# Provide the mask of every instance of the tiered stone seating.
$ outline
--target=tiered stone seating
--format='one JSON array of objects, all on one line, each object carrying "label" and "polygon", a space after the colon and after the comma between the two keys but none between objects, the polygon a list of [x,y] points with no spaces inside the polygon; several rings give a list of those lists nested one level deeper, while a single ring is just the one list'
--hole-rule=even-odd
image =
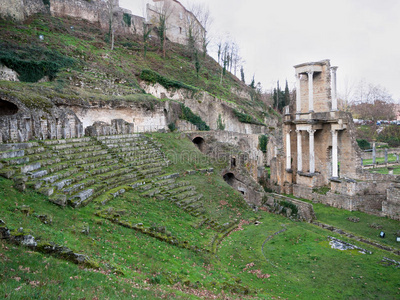
[{"label": "tiered stone seating", "polygon": [[85,205],[99,196],[102,203],[125,191],[124,187],[134,186],[135,183],[142,182],[136,186],[144,184],[152,177],[163,173],[162,168],[168,164],[163,154],[152,140],[140,134],[127,134],[129,135],[107,136],[92,138],[87,137],[75,139],[57,140],[50,140],[28,143],[0,145],[0,174],[9,178],[23,178],[22,180],[27,186],[35,189],[48,196],[50,201],[60,205],[68,204],[74,207]]},{"label": "tiered stone seating", "polygon": [[180,174],[175,174],[177,175],[170,178],[164,178],[164,176],[154,178],[149,182],[145,184],[138,187],[138,191],[142,193],[140,194],[145,197],[154,197],[160,200],[168,200],[174,203],[192,215],[197,216],[203,213],[203,205],[201,201],[203,195],[197,193],[196,188],[186,181],[177,181],[176,179]]}]

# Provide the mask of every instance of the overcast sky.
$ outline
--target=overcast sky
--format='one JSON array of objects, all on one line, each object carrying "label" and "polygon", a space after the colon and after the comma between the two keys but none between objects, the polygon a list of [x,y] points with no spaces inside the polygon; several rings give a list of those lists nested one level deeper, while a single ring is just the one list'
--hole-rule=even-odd
[{"label": "overcast sky", "polygon": [[[214,38],[209,50],[211,52],[215,51],[215,45],[219,38],[229,35],[240,46],[240,53],[246,62],[244,66],[246,81],[250,81],[254,73],[256,82],[260,82],[265,90],[270,90],[279,79],[282,87],[288,79],[290,88],[294,87],[294,65],[306,62],[330,59],[332,64],[339,67],[337,72],[339,93],[343,93],[347,90],[355,90],[358,82],[362,80],[386,88],[396,102],[400,102],[400,0],[246,0],[184,0],[179,1],[186,6],[191,2],[208,4],[213,20],[209,34]],[[120,0],[120,6],[131,10],[134,14],[143,16],[145,4],[150,0]]]}]

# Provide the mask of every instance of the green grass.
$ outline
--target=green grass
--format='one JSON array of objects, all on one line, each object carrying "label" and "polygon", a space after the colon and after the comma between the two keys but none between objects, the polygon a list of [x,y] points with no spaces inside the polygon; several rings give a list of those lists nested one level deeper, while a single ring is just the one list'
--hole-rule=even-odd
[{"label": "green grass", "polygon": [[[61,208],[48,202],[46,197],[29,190],[23,193],[14,190],[12,181],[0,178],[0,217],[11,230],[22,227],[42,242],[53,242],[89,256],[91,260],[99,265],[100,270],[81,267],[49,255],[37,253],[23,247],[1,242],[0,249],[1,260],[0,293],[13,299],[43,297],[77,298],[92,297],[115,299],[129,299],[132,294],[145,300],[164,297],[178,299],[196,299],[200,295],[218,295],[222,290],[232,298],[243,298],[246,293],[258,299],[284,298],[317,299],[325,298],[348,299],[394,299],[399,297],[400,289],[398,268],[380,263],[385,256],[399,261],[399,257],[393,254],[322,229],[312,224],[293,222],[281,216],[267,213],[261,210],[256,213],[248,207],[239,193],[226,184],[219,174],[223,165],[214,164],[214,160],[205,158],[190,140],[177,133],[152,135],[162,146],[168,157],[176,156],[176,162],[167,168],[167,172],[185,174],[185,170],[191,170],[214,167],[214,174],[198,173],[181,177],[177,181],[187,181],[203,194],[204,216],[194,217],[167,200],[143,197],[134,189],[102,206],[93,203],[81,209]],[[394,234],[399,228],[399,222],[356,212],[350,212],[314,203],[318,221],[330,224],[352,233],[398,248],[394,241]],[[215,239],[223,237],[215,254],[208,251],[195,251],[172,245],[142,232],[121,226],[124,222],[132,224],[142,223],[145,228],[162,228],[170,236],[202,249],[211,249]],[[328,242],[329,234],[374,252],[369,254],[331,249]],[[216,229],[202,223],[205,218],[216,220],[220,224],[237,220],[241,222],[238,230],[230,233],[225,238]],[[379,224],[386,233],[386,239],[376,237],[380,230],[369,227],[371,223]],[[108,212],[120,214],[117,222],[100,217]],[[38,219],[38,214],[46,214],[53,220],[52,224],[44,224]],[[33,212],[28,216],[22,213],[21,209],[26,204]],[[360,218],[359,224],[347,220],[350,215]],[[285,232],[268,238],[285,227]],[[84,227],[89,227],[89,234],[81,232]],[[262,223],[255,226],[255,219]],[[198,156],[186,156],[191,152]]]},{"label": "green grass", "polygon": [[[397,161],[396,155],[392,154],[388,154],[388,162],[396,162],[396,159]],[[385,157],[377,157],[376,160],[376,162],[380,164],[385,163]],[[373,159],[364,159],[363,161],[363,165],[373,164]]]},{"label": "green grass", "polygon": [[[389,174],[389,172],[388,168],[375,168],[371,169],[367,169],[371,172],[374,173],[386,174]],[[392,167],[393,169],[393,174],[395,175],[399,175],[400,173],[400,166],[394,166]]]}]

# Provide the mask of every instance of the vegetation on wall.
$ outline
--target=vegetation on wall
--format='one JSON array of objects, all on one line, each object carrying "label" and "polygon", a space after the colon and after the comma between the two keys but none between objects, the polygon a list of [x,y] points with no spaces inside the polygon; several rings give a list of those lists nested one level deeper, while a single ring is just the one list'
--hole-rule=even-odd
[{"label": "vegetation on wall", "polygon": [[51,81],[55,78],[58,71],[63,68],[69,67],[74,65],[74,60],[61,54],[55,50],[49,50],[39,47],[31,47],[16,49],[2,45],[0,52],[0,63],[13,70],[19,74],[19,80],[25,82],[36,82],[46,76],[48,76]]},{"label": "vegetation on wall", "polygon": [[267,151],[268,137],[267,135],[260,135],[259,138],[259,149],[264,153],[268,152]]},{"label": "vegetation on wall", "polygon": [[225,130],[225,124],[222,119],[221,114],[218,115],[217,124],[217,129],[220,130]]},{"label": "vegetation on wall", "polygon": [[147,81],[151,83],[158,83],[160,84],[167,89],[174,88],[176,88],[180,89],[181,88],[193,91],[194,92],[198,91],[198,89],[192,86],[183,83],[179,81],[170,79],[165,77],[154,71],[148,69],[144,69],[141,73],[140,78]]},{"label": "vegetation on wall", "polygon": [[265,125],[263,124],[250,115],[245,113],[243,113],[239,111],[234,109],[233,111],[235,115],[239,120],[240,122],[245,123],[259,125]]},{"label": "vegetation on wall", "polygon": [[126,13],[124,13],[123,16],[123,20],[125,24],[129,27],[132,25],[131,15],[130,15]]},{"label": "vegetation on wall", "polygon": [[204,131],[209,131],[210,129],[208,125],[197,115],[193,113],[191,109],[187,107],[183,104],[181,104],[181,112],[180,119],[185,120],[191,123],[196,126],[199,130]]}]

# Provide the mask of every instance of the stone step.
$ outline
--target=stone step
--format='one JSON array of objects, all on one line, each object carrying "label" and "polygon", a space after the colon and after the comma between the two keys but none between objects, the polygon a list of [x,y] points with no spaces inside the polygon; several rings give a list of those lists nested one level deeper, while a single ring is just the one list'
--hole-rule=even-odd
[{"label": "stone step", "polygon": [[199,201],[203,198],[203,195],[201,194],[197,194],[197,195],[187,198],[184,199],[178,202],[181,206],[181,207],[185,207],[190,205]]},{"label": "stone step", "polygon": [[63,160],[74,160],[87,158],[99,156],[109,154],[107,150],[98,150],[96,151],[90,152],[86,152],[74,154],[70,154],[62,155],[61,156]]},{"label": "stone step", "polygon": [[0,144],[0,151],[3,152],[8,151],[23,150],[39,146],[39,143],[37,142],[29,142],[27,143],[14,143],[4,144]]},{"label": "stone step", "polygon": [[152,197],[160,193],[161,191],[161,189],[159,188],[153,188],[151,189],[150,189],[146,191],[141,193],[140,195],[144,197]]},{"label": "stone step", "polygon": [[81,147],[74,147],[61,150],[54,150],[53,152],[57,154],[55,155],[60,155],[60,156],[78,153],[87,152],[92,152],[96,151],[103,150],[102,146],[100,145],[89,145],[91,146]]},{"label": "stone step", "polygon": [[95,138],[99,141],[115,140],[122,139],[137,138],[141,138],[145,137],[141,134],[122,134],[120,135],[102,136],[97,137]]},{"label": "stone step", "polygon": [[191,197],[196,195],[198,193],[194,190],[188,190],[190,191],[186,191],[178,194],[174,194],[174,195],[169,197],[173,200],[180,201],[178,200],[183,200],[183,199]]},{"label": "stone step", "polygon": [[25,150],[9,150],[11,151],[1,152],[0,155],[0,159],[1,159],[19,158],[25,156]]},{"label": "stone step", "polygon": [[160,167],[157,167],[148,169],[142,170],[141,170],[138,172],[146,178],[151,178],[157,175],[160,175],[162,171],[162,168]]},{"label": "stone step", "polygon": [[167,196],[172,196],[183,193],[188,191],[192,191],[195,190],[195,187],[190,185],[184,185],[179,187],[167,190],[166,190],[162,193]]},{"label": "stone step", "polygon": [[75,143],[90,142],[91,140],[91,138],[89,137],[83,137],[81,138],[61,139],[55,140],[46,140],[42,142],[45,145],[49,145],[66,144]]},{"label": "stone step", "polygon": [[160,161],[165,161],[163,158],[155,153],[151,153],[144,155],[142,154],[135,157],[131,157],[123,158],[123,161],[133,166],[138,166],[155,162]]},{"label": "stone step", "polygon": [[96,142],[91,140],[89,141],[88,141],[77,143],[61,144],[57,144],[49,147],[50,149],[58,151],[63,150],[75,148],[79,148],[86,147],[93,145],[96,145]]}]

